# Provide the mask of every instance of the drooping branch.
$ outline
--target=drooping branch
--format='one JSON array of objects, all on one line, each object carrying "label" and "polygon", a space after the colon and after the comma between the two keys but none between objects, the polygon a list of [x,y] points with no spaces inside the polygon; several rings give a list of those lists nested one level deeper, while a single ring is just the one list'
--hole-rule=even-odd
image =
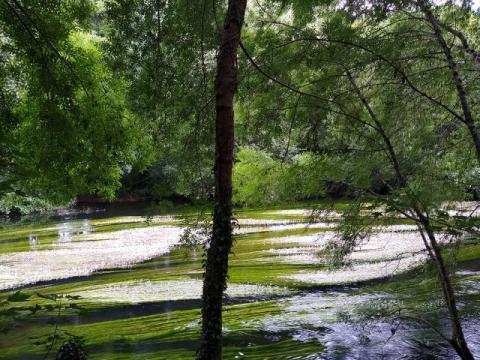
[{"label": "drooping branch", "polygon": [[455,29],[450,26],[449,25],[442,22],[438,22],[440,26],[453,35],[459,39],[462,45],[462,49],[471,56],[473,60],[480,64],[480,51],[478,51],[471,46],[467,38],[463,32],[457,29]]},{"label": "drooping branch", "polygon": [[475,148],[478,161],[480,162],[480,134],[474,120],[469,100],[468,99],[462,79],[459,72],[458,65],[454,58],[450,48],[447,43],[444,37],[439,23],[432,11],[429,3],[425,0],[418,0],[418,5],[424,14],[426,19],[433,29],[436,40],[444,53],[445,59],[450,69],[452,78],[463,113],[463,121],[467,127],[471,135]]},{"label": "drooping branch", "polygon": [[[74,77],[79,83],[86,95],[89,96],[89,92],[83,81],[77,73],[74,68],[71,62],[63,56],[54,44],[50,40],[48,37],[38,25],[29,13],[20,2],[16,0],[12,0],[14,4],[10,4],[9,0],[4,0],[4,2],[7,6],[18,19],[22,25],[29,35],[41,49],[43,47],[40,40],[44,42],[45,44],[52,52],[67,68]],[[33,29],[40,35],[37,37],[32,30]],[[22,18],[21,14],[22,14],[29,24]],[[16,7],[18,11],[14,8]]]},{"label": "drooping branch", "polygon": [[[452,326],[452,337],[448,341],[461,357],[465,360],[474,360],[467,345],[464,336],[457,307],[455,295],[442,253],[440,246],[436,238],[428,213],[424,209],[416,198],[411,205],[411,211],[413,214],[426,249],[431,259],[435,262],[437,269],[444,297],[449,313]],[[352,85],[373,121],[375,122],[377,131],[384,141],[389,156],[388,157],[394,168],[397,179],[401,186],[407,186],[407,180],[402,173],[398,162],[396,153],[389,138],[384,130],[380,121],[370,105],[367,99],[357,86],[355,80],[347,69],[347,75]]]},{"label": "drooping branch", "polygon": [[406,186],[406,180],[401,170],[398,158],[391,142],[384,129],[382,124],[373,110],[369,102],[365,96],[356,83],[356,82],[349,70],[346,70],[347,77],[349,80],[358,97],[366,109],[375,124],[375,129],[382,138],[385,144],[388,156],[392,164],[400,185],[402,187]]},{"label": "drooping branch", "polygon": [[[445,110],[457,120],[465,125],[471,136],[475,149],[477,158],[480,163],[480,135],[479,130],[474,121],[463,83],[458,72],[458,67],[452,56],[451,51],[440,30],[440,26],[430,10],[431,16],[429,22],[432,22],[437,39],[441,44],[442,50],[447,59],[447,65],[451,70],[457,92],[462,109],[462,113],[459,113],[441,101],[430,95],[413,83],[409,75],[397,64],[382,54],[362,44],[347,40],[341,39],[325,38],[313,36],[304,37],[300,36],[291,40],[290,44],[297,42],[309,42],[334,43],[359,49],[371,55],[389,66],[403,79],[404,83],[414,91],[434,104]],[[275,20],[274,24],[288,27],[300,32],[301,30],[291,25]],[[424,0],[418,0],[421,2],[428,5]]]},{"label": "drooping branch", "polygon": [[[444,109],[459,121],[464,122],[463,116],[458,113],[453,109],[439,100],[428,94],[413,83],[413,82],[403,69],[392,60],[368,47],[359,43],[342,39],[324,38],[313,36],[304,37],[300,36],[290,40],[289,44],[293,44],[297,42],[308,42],[331,43],[339,44],[361,50],[371,55],[391,67],[403,80],[412,90],[436,105]],[[273,24],[288,27],[300,32],[302,30],[289,24],[278,21],[274,21]]]},{"label": "drooping branch", "polygon": [[363,123],[365,125],[372,127],[372,125],[349,113],[343,110],[342,106],[337,101],[330,99],[325,98],[318,95],[306,92],[301,90],[297,87],[275,77],[266,72],[255,60],[250,54],[241,41],[240,46],[249,61],[252,65],[259,73],[280,86],[289,90],[299,95],[312,98],[320,101],[323,103],[329,103],[338,106],[339,110],[334,109],[330,106],[316,104],[316,107],[335,114],[344,116],[352,120]]}]

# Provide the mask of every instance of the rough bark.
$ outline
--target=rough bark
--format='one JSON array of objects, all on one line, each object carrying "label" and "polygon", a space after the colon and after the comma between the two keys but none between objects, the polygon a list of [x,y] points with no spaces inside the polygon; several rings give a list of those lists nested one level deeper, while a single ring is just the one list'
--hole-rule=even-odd
[{"label": "rough bark", "polygon": [[208,248],[204,275],[202,317],[202,341],[197,358],[204,360],[216,360],[222,358],[222,305],[223,295],[226,285],[228,266],[228,258],[232,244],[232,178],[234,139],[234,116],[233,101],[237,86],[237,53],[247,0],[229,0],[217,61],[216,90],[216,124],[215,187],[215,200],[212,237]]},{"label": "rough bark", "polygon": [[452,78],[463,113],[463,121],[467,128],[470,134],[475,147],[477,159],[480,163],[480,132],[475,123],[462,79],[459,72],[458,65],[454,59],[451,50],[444,37],[439,23],[432,11],[429,3],[425,0],[419,0],[418,3],[420,8],[424,14],[427,21],[429,22],[433,29],[435,37],[445,56],[449,68],[451,72]]}]

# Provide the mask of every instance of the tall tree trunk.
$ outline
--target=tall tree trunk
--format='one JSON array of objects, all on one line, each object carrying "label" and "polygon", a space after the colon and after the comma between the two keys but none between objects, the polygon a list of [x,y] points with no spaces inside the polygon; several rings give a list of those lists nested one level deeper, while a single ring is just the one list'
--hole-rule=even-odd
[{"label": "tall tree trunk", "polygon": [[203,360],[218,360],[222,358],[222,307],[223,295],[226,285],[228,266],[228,258],[232,244],[232,227],[231,223],[232,209],[232,178],[234,139],[234,118],[233,101],[237,86],[237,53],[245,12],[247,0],[229,0],[217,61],[216,94],[216,144],[215,167],[215,200],[212,237],[208,249],[204,275],[202,317],[202,341],[197,358]]}]

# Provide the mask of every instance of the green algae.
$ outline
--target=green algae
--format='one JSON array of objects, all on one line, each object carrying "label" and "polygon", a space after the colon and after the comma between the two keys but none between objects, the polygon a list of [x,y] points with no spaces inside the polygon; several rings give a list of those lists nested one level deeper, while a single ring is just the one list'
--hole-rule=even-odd
[{"label": "green algae", "polygon": [[[92,359],[180,359],[193,358],[199,343],[199,303],[186,304],[175,300],[164,304],[164,310],[148,315],[139,315],[133,311],[133,305],[124,303],[104,304],[83,299],[79,299],[71,302],[83,308],[83,312],[79,315],[73,310],[61,314],[62,328],[84,338]],[[323,352],[324,346],[317,341],[304,342],[293,340],[290,333],[272,334],[248,325],[258,319],[279,314],[285,309],[278,301],[257,301],[226,306],[225,317],[225,359],[269,359],[306,358]],[[267,239],[303,235],[314,235],[330,229],[307,228],[269,231],[237,235],[230,261],[229,283],[276,285],[286,286],[294,291],[306,288],[305,284],[279,277],[304,271],[323,270],[321,265],[281,263],[266,250],[288,248],[293,244],[268,242]],[[75,293],[106,285],[141,279],[151,281],[194,279],[202,279],[202,249],[174,248],[171,252],[125,269],[110,269],[99,271],[87,277],[73,278],[43,285],[30,286],[23,291],[33,294],[37,292],[44,294]],[[52,333],[53,326],[46,324],[48,317],[56,316],[54,311],[47,311],[19,324],[15,330],[6,334],[0,341],[4,359],[33,358],[42,358],[46,350],[42,347],[33,345],[35,340]],[[408,306],[418,302],[428,302],[438,291],[438,283],[433,272],[424,271],[420,275],[416,272],[398,276],[387,282],[362,287],[361,291],[396,293]],[[104,220],[92,221],[92,232],[106,232],[150,226],[147,222],[124,218],[120,222],[118,218],[114,221]],[[480,246],[470,246],[459,249],[458,258],[462,261],[480,259]],[[263,210],[245,210],[240,217],[267,219],[260,214],[269,211]],[[17,233],[12,229],[10,234],[5,236],[5,241],[10,236],[22,237],[33,229],[42,230],[42,226],[22,229]],[[28,306],[49,304],[44,298],[34,296],[27,302]],[[51,226],[44,227],[46,243],[56,236]],[[275,215],[269,219],[286,219],[285,215]],[[4,298],[12,292],[0,293],[0,299]],[[295,215],[287,220],[301,220]],[[170,219],[160,224],[174,224]],[[146,307],[160,304],[145,304]],[[414,288],[415,296],[411,295]]]},{"label": "green algae", "polygon": [[[39,291],[46,294],[73,293],[89,290],[91,287],[124,282],[139,279],[153,281],[184,279],[188,278],[201,279],[202,275],[202,249],[195,249],[175,248],[169,253],[145,262],[137,264],[128,269],[115,269],[98,271],[88,277],[84,277],[53,283],[47,286],[31,286],[27,290],[33,292]],[[241,241],[236,241],[230,258],[230,273],[229,282],[234,283],[244,283],[264,285],[278,285],[294,287],[298,284],[294,281],[279,278],[279,276],[305,270],[318,269],[322,267],[311,265],[286,264],[276,261],[276,257],[264,252],[273,248],[287,248],[290,244],[275,244],[258,241],[257,233],[241,235]],[[292,236],[300,231],[284,231],[279,234],[269,233],[270,237]],[[260,262],[261,257],[269,261]],[[319,233],[317,229],[311,233]]]},{"label": "green algae", "polygon": [[[391,294],[401,301],[404,307],[415,311],[437,311],[439,307],[443,306],[441,287],[433,262],[430,259],[427,263],[408,272],[394,277],[386,281],[371,285],[366,290],[372,293],[378,292]],[[468,276],[459,276],[455,275],[455,270],[462,267],[465,264],[471,261],[480,261],[480,245],[471,245],[467,246],[462,246],[455,250],[454,256],[456,261],[450,265],[452,278],[454,287],[458,291],[465,279],[480,280],[480,276],[476,275]],[[479,295],[464,293],[458,297],[467,303],[472,302],[478,302],[480,299]],[[432,303],[434,303],[433,310],[432,309]]]},{"label": "green algae", "polygon": [[[199,343],[199,323],[200,315],[198,309],[193,310],[173,311],[166,313],[85,324],[63,324],[61,330],[73,332],[84,339],[92,359],[112,359],[126,356],[130,359],[179,359],[192,358]],[[292,340],[288,335],[273,337],[268,333],[243,326],[247,322],[266,316],[277,314],[283,309],[274,302],[265,301],[246,304],[226,306],[224,319],[225,337],[225,358],[233,358],[238,355],[258,359],[277,359],[280,352],[285,359],[289,356],[305,356],[320,352],[324,349],[318,342],[304,343]],[[32,326],[9,334],[0,341],[3,351],[3,355],[7,358],[14,358],[20,354],[33,358],[40,356],[45,352],[44,348],[32,346],[31,339],[40,339],[52,331],[51,326]]]},{"label": "green algae", "polygon": [[461,262],[467,261],[476,260],[480,259],[480,239],[479,237],[476,241],[477,245],[470,245],[463,247],[461,247],[458,251],[457,256],[457,260]]}]

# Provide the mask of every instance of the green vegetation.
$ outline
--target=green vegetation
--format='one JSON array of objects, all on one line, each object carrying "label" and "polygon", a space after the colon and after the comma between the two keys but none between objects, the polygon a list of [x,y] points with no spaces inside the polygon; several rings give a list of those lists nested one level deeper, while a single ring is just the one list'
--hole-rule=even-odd
[{"label": "green vegetation", "polygon": [[[288,320],[288,315],[317,319],[309,310],[295,311],[296,301],[313,301],[312,308],[326,313],[333,307],[350,319],[337,295],[362,301],[369,297],[391,297],[415,316],[422,312],[448,319],[448,324],[434,320],[437,332],[463,360],[471,360],[480,353],[463,333],[471,331],[470,317],[477,317],[478,275],[480,216],[480,3],[473,1],[406,0],[402,1],[276,0],[175,1],[157,0],[1,0],[0,5],[0,287],[6,335],[0,342],[0,356],[42,358],[79,351],[78,358],[197,358],[201,360],[221,360],[223,331],[224,358],[307,358],[322,352],[348,352],[351,344],[330,349],[321,321]],[[227,306],[222,331],[222,306],[228,281],[233,295]],[[141,209],[118,210],[112,201],[138,203]],[[74,206],[76,199],[88,207],[68,214],[62,208]],[[358,307],[367,319],[371,314],[368,302]],[[265,322],[269,317],[281,321],[279,328]],[[455,355],[447,351],[431,355],[447,358]],[[99,205],[99,213],[91,213],[90,203]],[[379,304],[379,318],[388,311]],[[16,290],[24,286],[29,298]],[[331,298],[321,291],[332,290]]]},{"label": "green vegetation", "polygon": [[[153,297],[140,305],[119,298],[114,301],[96,301],[81,295],[89,292],[133,282],[152,284],[163,281],[201,280],[202,264],[201,249],[190,249],[178,247],[167,254],[125,269],[99,271],[88,277],[26,288],[19,294],[29,294],[24,297],[16,296],[14,291],[2,293],[3,302],[8,296],[19,298],[9,305],[18,311],[18,315],[13,320],[16,324],[16,331],[7,331],[1,339],[2,353],[7,359],[20,355],[35,358],[44,356],[53,328],[47,319],[56,319],[63,334],[71,334],[83,340],[87,351],[92,359],[129,358],[133,359],[154,358],[183,358],[193,356],[199,342],[199,300],[175,300],[159,302]],[[264,300],[254,299],[250,302],[227,305],[225,309],[225,357],[232,358],[242,353],[251,358],[274,359],[280,350],[286,357],[306,357],[325,352],[323,345],[317,341],[302,342],[292,339],[292,332],[302,329],[320,334],[331,331],[303,323],[294,330],[272,333],[259,326],[259,321],[277,316],[281,319],[287,315],[291,300],[281,301],[286,296],[272,297],[266,296]],[[317,264],[298,264],[281,261],[271,250],[280,249],[293,250],[298,244],[286,242],[276,242],[272,240],[300,236],[314,236],[326,229],[308,228],[257,232],[237,236],[231,256],[229,284],[277,285],[291,290],[287,298],[317,289],[319,285],[311,285],[284,278],[288,275],[306,271],[327,271],[324,266]],[[382,280],[380,284],[365,282],[362,287],[354,290],[345,289],[345,294],[389,294],[402,304],[404,315],[415,316],[419,311],[426,315],[435,317],[441,310],[437,302],[432,303],[432,294],[439,296],[439,287],[433,266],[429,265],[422,271],[415,270],[390,280]],[[122,218],[100,219],[92,222],[92,231],[101,233],[129,229],[133,230],[165,223],[163,219],[149,225],[141,218]],[[50,234],[46,244],[55,241],[54,227],[45,224],[25,227],[17,232],[18,238],[26,238],[29,232]],[[459,262],[480,258],[478,244],[459,248],[458,256]],[[64,301],[60,315],[49,299],[56,294],[75,295]],[[372,316],[380,316],[378,310],[370,310],[359,306],[358,311],[366,312]],[[474,304],[479,295],[465,295],[460,298]],[[268,216],[270,210],[251,210],[249,214],[255,214],[260,220],[262,212]],[[12,231],[2,232],[2,237],[12,236]],[[33,315],[27,309],[37,308]],[[59,339],[56,348],[64,341]],[[171,297],[177,293],[172,289]]]}]

